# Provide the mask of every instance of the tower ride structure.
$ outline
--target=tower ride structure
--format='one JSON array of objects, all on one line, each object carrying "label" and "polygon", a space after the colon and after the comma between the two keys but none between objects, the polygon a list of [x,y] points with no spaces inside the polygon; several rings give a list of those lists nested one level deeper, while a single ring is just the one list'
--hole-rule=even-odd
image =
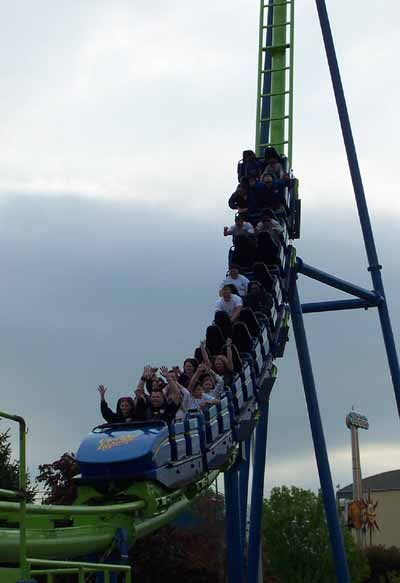
[{"label": "tower ride structure", "polygon": [[[300,202],[295,178],[287,190],[282,220],[284,232],[280,254],[281,263],[271,289],[274,299],[273,324],[247,319],[252,336],[238,338],[238,346],[243,341],[249,347],[242,350],[243,362],[237,371],[230,391],[203,415],[193,414],[169,427],[162,422],[99,425],[82,443],[76,457],[82,473],[78,480],[78,497],[70,507],[26,504],[25,423],[21,417],[0,412],[0,416],[18,423],[20,428],[20,481],[17,491],[1,489],[0,516],[0,579],[2,583],[29,583],[43,576],[51,583],[56,575],[76,574],[80,583],[84,583],[87,574],[95,575],[97,581],[117,582],[118,572],[131,582],[131,572],[126,564],[129,547],[139,538],[171,521],[210,486],[221,472],[224,476],[227,531],[228,583],[258,583],[262,578],[260,567],[261,529],[270,395],[277,372],[275,360],[283,356],[290,319],[293,327],[337,578],[338,583],[350,583],[346,558],[303,318],[305,313],[377,307],[398,409],[400,414],[400,378],[399,365],[375,246],[325,2],[316,0],[316,4],[331,75],[372,281],[372,290],[365,289],[307,264],[298,257],[293,243],[300,235]],[[273,147],[281,153],[281,161],[291,173],[293,155],[294,0],[261,0],[259,38],[256,135],[256,155],[261,156],[265,147]],[[301,304],[296,281],[302,274],[351,295],[352,299]]]}]

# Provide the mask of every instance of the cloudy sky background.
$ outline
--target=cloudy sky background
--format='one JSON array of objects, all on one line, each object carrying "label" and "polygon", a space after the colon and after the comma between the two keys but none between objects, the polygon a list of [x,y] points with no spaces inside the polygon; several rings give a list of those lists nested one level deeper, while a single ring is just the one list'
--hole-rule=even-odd
[{"label": "cloudy sky background", "polygon": [[[225,201],[235,186],[235,166],[242,149],[252,147],[254,138],[258,2],[220,0],[200,6],[192,0],[144,3],[135,1],[16,2],[3,6],[0,111],[0,262],[3,284],[0,289],[1,408],[27,417],[29,424],[29,457],[31,470],[69,450],[75,450],[86,431],[99,422],[97,384],[108,385],[110,403],[132,389],[144,363],[181,363],[197,344],[211,318],[217,287],[224,273],[229,242],[222,237],[222,227],[233,220]],[[400,124],[396,108],[400,90],[393,59],[397,46],[399,7],[391,0],[370,13],[361,0],[341,1],[328,4],[375,232],[396,338],[400,327],[397,250],[400,242],[397,155]],[[300,179],[303,204],[302,238],[297,253],[310,263],[369,288],[369,278],[314,2],[305,0],[297,5],[296,42],[294,170]],[[343,420],[352,405],[370,418],[371,430],[361,435],[364,475],[398,468],[398,420],[376,312],[372,310],[305,316],[334,481],[343,485],[351,481],[350,437]],[[315,488],[319,486],[293,338],[283,360],[278,361],[279,377],[272,395],[266,488],[283,483]],[[343,297],[338,293],[308,281],[301,281],[303,300]]]}]

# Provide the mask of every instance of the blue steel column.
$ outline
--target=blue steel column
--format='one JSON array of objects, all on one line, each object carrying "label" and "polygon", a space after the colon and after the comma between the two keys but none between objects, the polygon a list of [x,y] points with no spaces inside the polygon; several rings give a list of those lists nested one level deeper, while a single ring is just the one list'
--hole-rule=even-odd
[{"label": "blue steel column", "polygon": [[339,520],[325,441],[310,357],[298,291],[296,282],[294,282],[291,292],[290,302],[292,322],[307,405],[317,464],[328,526],[337,579],[338,583],[350,583],[349,574],[344,546],[344,542]]},{"label": "blue steel column", "polygon": [[261,545],[262,511],[263,507],[265,466],[267,442],[267,438],[269,407],[269,401],[260,404],[260,419],[256,430],[255,453],[253,467],[253,474],[251,500],[249,536],[248,555],[248,578],[247,583],[257,583],[259,579],[260,551]]},{"label": "blue steel column", "polygon": [[240,509],[241,531],[242,546],[245,548],[246,536],[247,511],[248,501],[248,492],[249,472],[250,460],[251,438],[249,438],[242,445],[244,448],[243,460],[240,467],[239,474],[240,500]]},{"label": "blue steel column", "polygon": [[226,524],[227,556],[228,578],[228,583],[243,583],[243,547],[241,537],[240,504],[239,479],[238,471],[235,467],[224,473],[225,502]]},{"label": "blue steel column", "polygon": [[391,375],[399,415],[400,417],[400,368],[388,309],[385,297],[383,281],[380,270],[382,269],[378,259],[360,170],[342,83],[328,15],[325,0],[316,0],[316,4],[335,96],[347,157],[361,226],[369,265],[368,269],[371,274],[374,288],[384,299],[378,307],[381,326]]}]

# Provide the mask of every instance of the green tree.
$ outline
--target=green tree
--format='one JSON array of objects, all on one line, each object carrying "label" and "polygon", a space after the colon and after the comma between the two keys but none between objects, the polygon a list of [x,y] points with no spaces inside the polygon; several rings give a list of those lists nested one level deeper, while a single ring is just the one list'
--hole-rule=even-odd
[{"label": "green tree", "polygon": [[44,488],[43,504],[67,505],[70,504],[76,499],[77,488],[75,483],[72,478],[79,473],[79,470],[74,453],[64,453],[59,459],[49,464],[43,464],[39,465],[39,474],[36,479],[39,484]]},{"label": "green tree", "polygon": [[[12,449],[10,439],[10,429],[0,432],[0,488],[12,490],[17,490],[19,483],[19,461],[12,459]],[[36,488],[31,485],[28,475],[27,484],[27,498],[28,502],[32,502],[36,493]]]},{"label": "green tree", "polygon": [[137,541],[130,552],[130,564],[134,567],[135,576],[142,583],[172,583],[183,581],[193,583],[222,583],[226,581],[225,572],[225,530],[224,499],[210,490],[195,500],[190,511],[186,512],[184,517],[173,523],[167,525],[144,538]]},{"label": "green tree", "polygon": [[[312,491],[294,487],[289,488],[284,486],[272,490],[270,498],[264,501],[263,524],[263,536],[266,547],[267,563],[266,567],[282,583],[332,583],[336,581],[332,556],[330,548],[328,531],[321,497],[316,495]],[[368,562],[356,545],[348,531],[344,530],[345,546],[348,560],[352,583],[360,583],[368,573]]]}]

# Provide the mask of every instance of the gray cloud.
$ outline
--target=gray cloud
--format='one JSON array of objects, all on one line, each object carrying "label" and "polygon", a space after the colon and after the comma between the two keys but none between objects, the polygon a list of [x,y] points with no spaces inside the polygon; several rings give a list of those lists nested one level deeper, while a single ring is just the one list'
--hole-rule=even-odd
[{"label": "gray cloud", "polygon": [[[255,97],[257,53],[258,3],[236,2],[234,11],[227,0],[199,7],[194,1],[156,2],[146,6],[143,2],[107,2],[53,3],[43,0],[34,4],[20,0],[4,8],[2,34],[4,49],[0,56],[5,89],[0,99],[1,193],[72,193],[110,198],[148,197],[167,207],[182,201],[191,214],[214,206],[215,194],[231,187],[232,168],[242,149],[254,143]],[[349,6],[331,5],[332,22],[359,150],[368,192],[375,207],[389,206],[397,212],[396,181],[388,169],[395,168],[399,120],[393,113],[392,103],[398,101],[398,85],[394,81],[390,56],[397,48],[396,25],[399,9],[394,0],[388,0],[378,14],[372,15],[359,0]],[[309,0],[296,15],[295,110],[295,165],[308,198],[315,206],[321,198],[343,202],[350,189],[338,122],[314,2]],[[384,148],[375,145],[384,127]],[[378,111],[376,87],[391,88],[380,92]],[[385,31],[381,41],[378,30]],[[382,172],[386,178],[382,189]]]}]

